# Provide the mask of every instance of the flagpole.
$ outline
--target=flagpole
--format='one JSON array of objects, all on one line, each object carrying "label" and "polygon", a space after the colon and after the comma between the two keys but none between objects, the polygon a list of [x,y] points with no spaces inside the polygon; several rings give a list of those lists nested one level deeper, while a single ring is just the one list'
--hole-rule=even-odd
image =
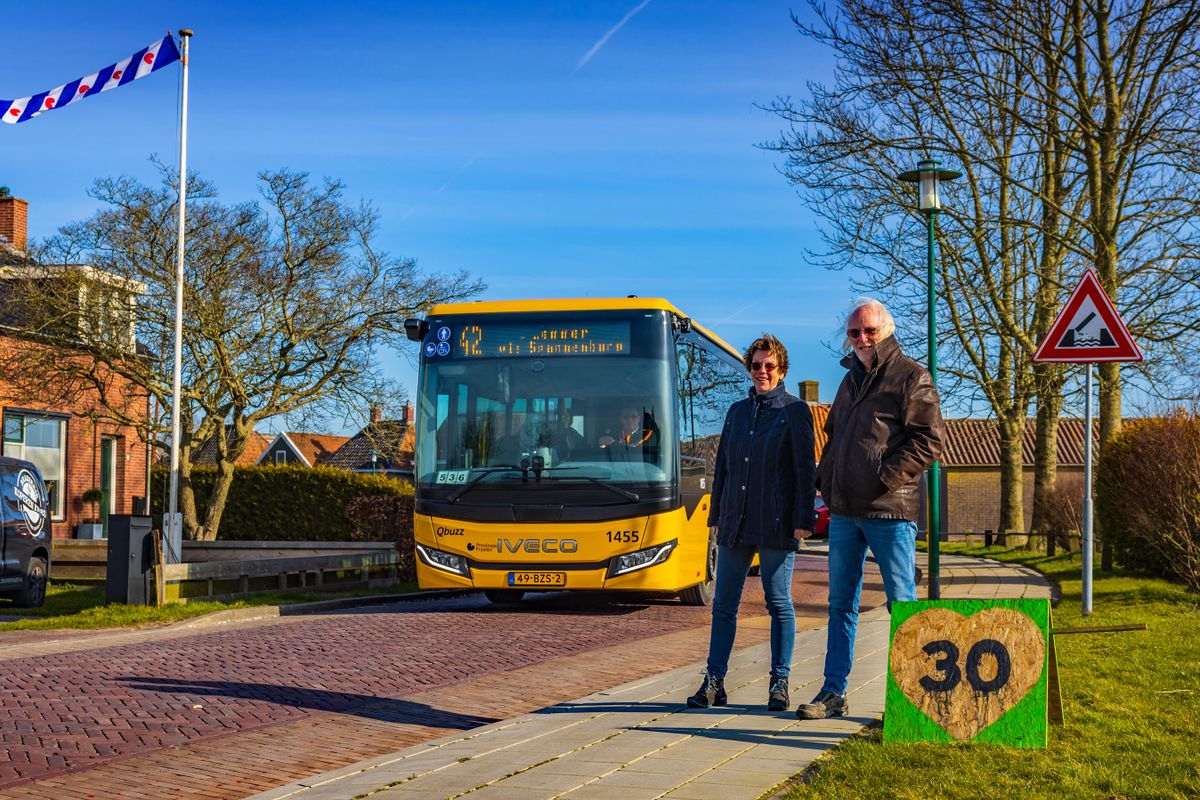
[{"label": "flagpole", "polygon": [[187,152],[188,71],[189,41],[193,33],[190,29],[180,29],[182,76],[178,208],[178,223],[175,288],[174,339],[174,358],[172,388],[170,481],[168,515],[169,524],[164,526],[167,540],[164,552],[169,563],[179,563],[181,559],[182,537],[182,521],[178,512],[179,455],[183,300],[186,204]]}]

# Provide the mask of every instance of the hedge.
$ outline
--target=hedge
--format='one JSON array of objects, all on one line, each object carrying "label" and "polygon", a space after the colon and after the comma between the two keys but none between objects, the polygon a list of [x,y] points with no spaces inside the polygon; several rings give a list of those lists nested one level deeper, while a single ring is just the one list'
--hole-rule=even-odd
[{"label": "hedge", "polygon": [[1112,544],[1115,560],[1124,566],[1186,583],[1194,591],[1200,592],[1200,415],[1180,411],[1170,416],[1140,420],[1127,424],[1106,446],[1100,458],[1096,486],[1096,504],[1104,539]]},{"label": "hedge", "polygon": [[[384,477],[325,467],[267,465],[236,468],[218,531],[218,539],[237,541],[351,541],[400,539],[406,534],[411,539],[411,511],[412,487],[407,483]],[[216,472],[213,467],[192,467],[191,479],[200,519],[205,515]],[[357,499],[366,497],[395,498],[387,506],[394,509],[404,519],[381,521],[376,513],[347,513]],[[155,468],[153,477],[152,514],[163,514],[167,469]]]}]

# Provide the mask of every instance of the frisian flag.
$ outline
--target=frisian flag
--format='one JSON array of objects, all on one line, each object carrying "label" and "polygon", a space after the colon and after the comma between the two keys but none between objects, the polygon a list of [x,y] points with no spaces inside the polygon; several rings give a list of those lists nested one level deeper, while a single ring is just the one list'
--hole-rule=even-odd
[{"label": "frisian flag", "polygon": [[0,99],[0,119],[6,123],[13,124],[26,121],[47,111],[58,109],[78,100],[124,85],[180,60],[180,54],[172,36],[168,35],[139,50],[130,56],[91,74],[45,92],[14,100]]}]

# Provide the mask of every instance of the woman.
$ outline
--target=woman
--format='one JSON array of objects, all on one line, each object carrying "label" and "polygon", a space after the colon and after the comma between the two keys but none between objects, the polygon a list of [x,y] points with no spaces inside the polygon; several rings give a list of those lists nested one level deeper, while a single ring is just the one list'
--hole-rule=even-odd
[{"label": "woman", "polygon": [[812,416],[805,402],[787,393],[782,383],[788,368],[787,351],[779,340],[765,333],[744,352],[743,359],[753,385],[748,398],[734,403],[727,414],[719,443],[708,523],[718,544],[716,584],[709,652],[704,680],[699,690],[688,699],[688,707],[701,708],[728,703],[723,684],[734,639],[741,594],[754,554],[758,554],[766,604],[771,617],[771,661],[768,709],[781,712],[789,707],[788,679],[795,637],[794,610],[791,597],[791,581],[795,554],[800,540],[810,535],[814,524],[814,440]]}]

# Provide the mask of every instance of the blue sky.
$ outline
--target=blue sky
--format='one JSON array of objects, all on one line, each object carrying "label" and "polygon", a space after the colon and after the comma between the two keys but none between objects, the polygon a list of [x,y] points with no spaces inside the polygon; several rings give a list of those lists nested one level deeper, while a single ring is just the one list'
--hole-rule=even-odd
[{"label": "blue sky", "polygon": [[[605,2],[383,2],[301,2],[124,4],[118,9],[92,3],[56,2],[52,11],[28,3],[6,10],[7,29],[26,33],[10,40],[0,78],[0,96],[12,98],[51,88],[124,57],[172,28],[193,28],[188,165],[215,181],[227,201],[251,199],[258,169],[286,167],[344,179],[350,197],[371,200],[382,214],[380,245],[433,271],[464,269],[488,282],[484,298],[661,295],[738,347],[765,329],[783,338],[791,353],[790,381],[817,379],[828,402],[842,373],[826,345],[838,333],[838,316],[850,301],[849,276],[809,265],[803,250],[819,245],[811,217],[777,170],[778,157],[754,146],[777,135],[780,120],[754,107],[781,95],[802,96],[807,81],[831,78],[831,61],[793,29],[788,3],[612,0]],[[178,70],[174,68],[0,132],[0,183],[30,202],[30,236],[41,237],[96,210],[86,191],[94,177],[127,173],[152,181],[151,152],[176,161]],[[389,355],[385,368],[414,392],[416,372],[406,358]]]}]

